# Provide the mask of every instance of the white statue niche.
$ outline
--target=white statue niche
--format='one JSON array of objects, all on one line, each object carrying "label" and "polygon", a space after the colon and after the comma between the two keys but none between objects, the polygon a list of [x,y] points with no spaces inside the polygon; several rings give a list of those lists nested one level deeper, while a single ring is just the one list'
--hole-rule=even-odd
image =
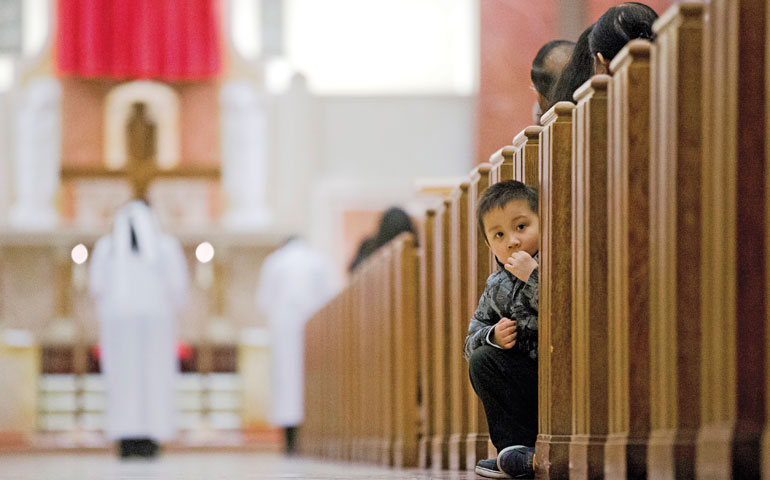
[{"label": "white statue niche", "polygon": [[61,88],[58,81],[51,77],[41,77],[31,82],[24,90],[17,113],[16,124],[15,179],[15,201],[10,210],[9,221],[12,228],[23,230],[47,230],[56,227],[59,217],[54,204],[54,199],[60,183],[61,145]]},{"label": "white statue niche", "polygon": [[236,230],[248,230],[262,228],[272,219],[266,205],[267,128],[266,112],[253,87],[248,82],[234,80],[226,83],[222,88],[220,94],[220,103],[222,123],[222,139],[221,143],[223,163],[223,185],[226,197],[226,211],[223,221],[228,228]]}]

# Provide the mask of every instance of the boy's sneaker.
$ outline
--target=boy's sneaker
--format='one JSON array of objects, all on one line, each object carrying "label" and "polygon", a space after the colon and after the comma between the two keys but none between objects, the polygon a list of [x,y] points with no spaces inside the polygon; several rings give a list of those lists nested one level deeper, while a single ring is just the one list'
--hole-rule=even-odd
[{"label": "boy's sneaker", "polygon": [[496,478],[507,479],[511,478],[511,476],[499,470],[498,463],[496,458],[492,458],[488,459],[480,460],[477,464],[475,468],[475,473],[480,476],[488,478]]},{"label": "boy's sneaker", "polygon": [[509,446],[500,451],[497,458],[497,464],[498,470],[507,474],[512,478],[534,478],[534,464],[535,448],[518,445],[519,446]]}]

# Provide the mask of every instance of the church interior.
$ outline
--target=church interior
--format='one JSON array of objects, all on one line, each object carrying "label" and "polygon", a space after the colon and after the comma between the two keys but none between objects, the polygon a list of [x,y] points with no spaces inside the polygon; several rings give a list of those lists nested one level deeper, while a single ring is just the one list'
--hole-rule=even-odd
[{"label": "church interior", "polygon": [[[659,16],[654,40],[636,40],[574,94],[574,105],[558,102],[539,118],[530,69],[540,46],[553,39],[577,40],[616,0],[0,0],[0,386],[0,478],[478,478],[477,461],[496,456],[481,402],[475,399],[462,349],[471,314],[495,263],[477,230],[474,209],[483,190],[508,178],[539,187],[541,223],[539,433],[532,467],[536,478],[770,478],[767,271],[767,164],[770,160],[770,12],[766,0],[646,0]],[[189,298],[176,316],[178,376],[174,389],[178,432],[155,461],[120,461],[106,430],[106,396],[97,306],[89,285],[95,244],[112,231],[115,214],[133,198],[147,201],[163,231],[176,238],[184,251]],[[299,236],[330,263],[338,292],[309,319],[305,331],[305,421],[299,430],[299,456],[283,456],[283,430],[270,419],[271,353],[281,346],[256,298],[262,264],[292,236]],[[412,236],[401,235],[351,270],[360,245],[375,232],[383,213],[395,205],[406,211],[416,227]]]}]

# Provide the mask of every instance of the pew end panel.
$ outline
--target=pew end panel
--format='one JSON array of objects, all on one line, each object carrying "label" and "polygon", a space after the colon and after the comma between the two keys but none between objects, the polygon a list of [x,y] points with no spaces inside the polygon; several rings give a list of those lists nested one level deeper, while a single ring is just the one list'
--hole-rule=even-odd
[{"label": "pew end panel", "polygon": [[[468,190],[468,203],[467,207],[468,223],[468,243],[466,247],[468,251],[468,289],[467,293],[469,310],[467,317],[468,321],[474,312],[486,284],[486,280],[491,272],[491,255],[479,231],[476,215],[476,209],[479,197],[488,186],[491,167],[490,163],[481,163],[471,172]],[[489,441],[488,426],[483,406],[468,382],[468,434],[466,438],[466,456],[465,461],[467,470],[473,470],[479,460],[487,458]]]},{"label": "pew end panel", "polygon": [[702,92],[703,4],[694,2],[676,4],[656,21],[653,28],[657,38],[651,50],[650,215],[650,312],[651,428],[648,457],[649,475],[654,477],[695,478],[696,438],[700,421],[701,387],[700,333],[702,329],[701,300],[701,201],[703,173],[702,150]]},{"label": "pew end panel", "polygon": [[569,102],[558,102],[542,116],[543,128],[540,135],[540,154],[539,211],[541,230],[539,293],[539,346],[538,359],[539,381],[539,433],[536,445],[536,472],[540,478],[554,478],[567,475],[569,470],[569,445],[572,431],[571,340],[571,231],[572,122],[573,104]]},{"label": "pew end panel", "polygon": [[491,165],[490,178],[491,183],[496,183],[505,180],[513,179],[513,158],[515,150],[513,146],[509,145],[503,147],[491,155],[488,163]]},{"label": "pew end panel", "polygon": [[539,186],[539,162],[540,134],[543,128],[539,126],[529,126],[514,137],[513,142],[514,151],[513,162],[513,175],[512,179],[519,181],[527,185],[534,186]]},{"label": "pew end panel", "polygon": [[607,418],[607,327],[608,323],[607,308],[607,133],[608,127],[607,90],[610,76],[597,74],[577,90],[574,95],[577,105],[573,111],[572,214],[572,385],[573,432],[570,447],[570,478],[599,478],[604,474],[604,447],[608,431]]},{"label": "pew end panel", "polygon": [[450,328],[450,419],[451,427],[449,439],[449,470],[465,470],[466,445],[465,438],[468,433],[468,396],[471,389],[468,372],[468,366],[463,357],[463,342],[466,335],[469,318],[469,312],[467,289],[468,273],[468,213],[467,209],[469,181],[465,181],[451,194],[450,246],[449,253],[457,258],[451,263],[450,278],[450,300],[449,306]]},{"label": "pew end panel", "polygon": [[608,258],[609,364],[609,419],[610,431],[605,452],[605,474],[612,478],[647,475],[647,454],[650,418],[649,271],[649,179],[650,81],[650,41],[634,40],[627,44],[609,65],[613,75],[607,92],[610,116],[608,174]]}]

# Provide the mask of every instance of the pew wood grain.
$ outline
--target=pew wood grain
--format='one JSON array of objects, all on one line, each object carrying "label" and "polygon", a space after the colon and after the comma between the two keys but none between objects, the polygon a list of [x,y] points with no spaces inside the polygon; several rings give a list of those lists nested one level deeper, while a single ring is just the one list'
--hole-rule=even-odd
[{"label": "pew wood grain", "polygon": [[570,478],[598,478],[604,475],[604,447],[608,430],[608,380],[606,367],[608,355],[607,332],[608,325],[607,302],[607,137],[608,122],[607,99],[608,75],[596,75],[573,94],[578,106],[573,110],[572,213],[572,384],[573,430],[570,447]]},{"label": "pew wood grain", "polygon": [[[468,242],[467,246],[469,258],[468,267],[468,296],[469,314],[466,318],[470,319],[477,305],[486,283],[487,278],[491,272],[489,265],[491,255],[478,230],[476,214],[476,208],[479,197],[488,186],[491,166],[489,163],[482,163],[471,172],[468,193]],[[468,434],[466,440],[466,470],[473,470],[479,460],[487,458],[489,438],[486,417],[481,403],[470,385],[468,400]]]},{"label": "pew wood grain", "polygon": [[648,469],[649,475],[656,478],[695,478],[695,442],[700,420],[700,344],[702,327],[701,306],[701,233],[703,165],[702,158],[702,93],[701,88],[703,7],[701,3],[690,2],[674,6],[654,24],[656,39],[651,52],[651,86],[650,235],[650,263],[651,421]]},{"label": "pew wood grain", "polygon": [[539,149],[540,133],[543,127],[535,126],[529,126],[514,137],[513,142],[514,151],[513,160],[513,179],[531,186],[539,186]]},{"label": "pew wood grain", "polygon": [[650,87],[649,42],[635,39],[622,49],[610,65],[613,75],[608,92],[610,118],[608,178],[609,231],[608,235],[609,303],[609,414],[610,432],[605,452],[605,472],[608,478],[644,477],[647,471],[647,448],[650,422],[649,267],[649,173]]},{"label": "pew wood grain", "polygon": [[538,378],[539,433],[536,444],[536,470],[540,478],[553,478],[566,477],[569,471],[569,446],[572,429],[572,398],[571,307],[571,297],[572,263],[571,259],[572,145],[572,112],[575,106],[568,102],[559,102],[542,116],[543,128],[540,135],[540,152],[539,213],[541,230],[538,341]]}]

